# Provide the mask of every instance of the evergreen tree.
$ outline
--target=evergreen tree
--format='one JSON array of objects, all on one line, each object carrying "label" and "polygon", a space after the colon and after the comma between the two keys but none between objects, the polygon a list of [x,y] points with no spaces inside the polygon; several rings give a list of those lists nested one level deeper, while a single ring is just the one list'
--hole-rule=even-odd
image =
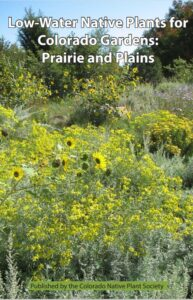
[{"label": "evergreen tree", "polygon": [[[47,51],[51,49],[49,45],[43,46],[39,45],[38,42],[38,37],[41,35],[46,35],[47,37],[51,37],[52,35],[51,31],[49,28],[45,27],[43,29],[40,25],[34,24],[33,28],[29,28],[23,27],[19,29],[18,36],[19,41],[21,45],[25,50],[29,50],[33,52],[36,56],[38,55],[38,51],[41,50]],[[37,17],[30,7],[29,9],[25,9],[25,13],[24,20],[34,20],[38,23],[39,22],[39,18],[43,16],[42,15],[40,11]]]}]

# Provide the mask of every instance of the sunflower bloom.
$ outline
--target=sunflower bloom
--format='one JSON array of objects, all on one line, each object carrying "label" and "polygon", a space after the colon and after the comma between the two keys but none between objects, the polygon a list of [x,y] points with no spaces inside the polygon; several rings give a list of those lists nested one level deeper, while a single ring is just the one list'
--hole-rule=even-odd
[{"label": "sunflower bloom", "polygon": [[95,162],[95,168],[100,169],[106,171],[106,167],[107,165],[105,157],[101,154],[101,153],[97,152],[93,154],[93,158]]},{"label": "sunflower bloom", "polygon": [[61,158],[62,165],[64,170],[66,171],[68,167],[69,159],[66,155],[63,155]]},{"label": "sunflower bloom", "polygon": [[24,173],[23,169],[19,167],[15,167],[12,171],[13,177],[16,181],[18,181],[22,179],[24,175]]},{"label": "sunflower bloom", "polygon": [[66,139],[66,144],[68,147],[73,149],[75,146],[75,139],[74,138],[70,138],[70,137]]}]

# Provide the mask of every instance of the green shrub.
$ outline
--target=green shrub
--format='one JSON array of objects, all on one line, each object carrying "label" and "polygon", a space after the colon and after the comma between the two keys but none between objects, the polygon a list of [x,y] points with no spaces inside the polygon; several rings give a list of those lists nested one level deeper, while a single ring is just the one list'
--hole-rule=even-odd
[{"label": "green shrub", "polygon": [[[63,291],[53,292],[38,292],[30,294],[30,298],[40,298],[48,296],[54,298],[90,298],[99,299],[103,298],[124,299],[172,299],[181,298],[185,299],[189,292],[189,287],[191,284],[191,279],[189,273],[191,269],[191,264],[188,260],[190,254],[184,240],[173,240],[170,235],[158,230],[154,232],[150,232],[143,237],[146,241],[145,246],[145,255],[138,257],[128,250],[123,253],[118,248],[116,244],[106,247],[99,241],[94,243],[90,242],[79,245],[77,251],[78,253],[69,266],[60,268],[54,273],[44,270],[48,275],[47,279],[54,279],[56,280],[65,274],[65,277],[74,280],[94,281],[99,280],[104,281],[108,280],[127,281],[166,281],[168,284],[168,289],[163,290],[141,291],[137,290],[133,291],[81,291],[67,292]],[[137,244],[137,241],[132,240]],[[140,240],[140,236],[137,238]]]},{"label": "green shrub", "polygon": [[160,82],[163,78],[162,64],[160,59],[158,58],[160,57],[155,56],[154,53],[151,48],[146,46],[142,46],[141,48],[135,50],[134,55],[136,52],[140,54],[141,55],[148,55],[146,56],[154,55],[155,60],[153,64],[142,63],[134,64],[134,66],[136,66],[138,68],[141,81],[146,83],[150,83],[155,86],[156,85]]},{"label": "green shrub", "polygon": [[13,251],[13,242],[12,235],[10,232],[8,239],[7,247],[6,251],[7,253],[5,263],[6,261],[6,267],[4,279],[3,278],[1,271],[0,274],[0,298],[13,299],[19,298],[24,295],[23,290],[23,283],[21,283],[20,276],[15,260],[15,255]]},{"label": "green shrub", "polygon": [[190,63],[189,63],[185,60],[180,58],[174,60],[172,66],[170,65],[164,68],[167,69],[169,71],[172,76],[172,79],[176,81],[181,82],[192,83],[193,81],[193,61]]},{"label": "green shrub", "polygon": [[174,155],[172,158],[168,158],[166,153],[164,151],[163,147],[162,147],[152,154],[153,159],[157,165],[163,169],[166,175],[171,177],[175,177],[180,176],[178,177],[183,178],[184,174],[185,168],[184,158],[178,155]]},{"label": "green shrub", "polygon": [[0,103],[7,107],[13,108],[20,105],[27,106],[31,106],[35,104],[41,104],[46,102],[51,94],[49,90],[44,84],[43,80],[38,78],[34,76],[22,66],[18,66],[16,65],[10,64],[9,59],[6,55],[2,55],[0,59]]},{"label": "green shrub", "polygon": [[116,113],[116,106],[118,106],[121,99],[124,94],[128,94],[132,89],[136,87],[139,79],[137,75],[138,69],[134,68],[130,71],[128,67],[124,67],[118,74],[114,75],[109,75],[105,77],[99,74],[95,79],[79,79],[81,80],[74,79],[74,85],[73,90],[76,96],[78,104],[78,108],[73,117],[75,120],[80,119],[84,121],[89,122],[97,126],[101,124],[107,119],[109,115],[111,116]]}]

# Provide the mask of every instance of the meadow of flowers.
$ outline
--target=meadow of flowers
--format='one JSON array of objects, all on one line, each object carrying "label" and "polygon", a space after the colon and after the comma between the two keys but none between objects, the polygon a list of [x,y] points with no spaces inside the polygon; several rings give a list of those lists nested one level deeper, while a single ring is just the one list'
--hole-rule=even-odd
[{"label": "meadow of flowers", "polygon": [[[170,158],[186,154],[192,156],[193,124],[190,120],[178,117],[166,111],[147,114],[131,119],[127,111],[124,116],[125,128],[114,128],[108,124],[103,126],[88,125],[84,127],[75,125],[58,129],[30,118],[19,118],[14,110],[0,106],[1,138],[0,158],[1,168],[0,192],[1,262],[2,268],[6,269],[6,245],[11,233],[13,244],[13,250],[16,254],[15,258],[19,272],[20,279],[27,285],[30,280],[69,280],[167,280],[170,284],[170,289],[163,294],[159,292],[134,292],[116,293],[110,292],[109,297],[172,297],[176,289],[181,296],[187,295],[191,269],[186,260],[191,254],[189,250],[192,238],[193,222],[193,193],[183,188],[183,176],[170,176],[158,165],[153,154],[163,145]],[[149,141],[149,150],[145,149],[144,140]],[[92,297],[101,297],[101,294],[93,291]],[[30,297],[43,297],[37,292]],[[63,293],[63,297],[77,296]],[[117,117],[112,117],[114,125]],[[50,297],[61,297],[61,294],[55,295]],[[150,272],[153,266],[155,272]]]},{"label": "meadow of flowers", "polygon": [[[0,299],[189,299],[193,299],[193,80],[192,36],[193,32],[193,1],[175,0],[165,18],[166,27],[149,28],[143,35],[147,41],[151,36],[156,44],[135,43],[139,46],[132,54],[136,59],[154,56],[154,64],[136,63],[121,65],[116,62],[116,52],[122,49],[111,43],[106,47],[101,41],[108,28],[94,28],[87,36],[96,39],[97,44],[83,44],[40,45],[37,40],[41,34],[51,40],[57,30],[54,18],[52,26],[40,27],[40,18],[44,17],[40,10],[37,15],[32,8],[25,9],[24,24],[34,22],[34,26],[18,26],[16,43],[7,42],[4,37],[0,37]],[[35,290],[29,289],[32,281],[48,281],[54,283],[58,281],[98,282],[110,281],[167,282],[167,289],[131,290]],[[85,56],[82,63],[42,62],[42,55],[45,51],[51,55]],[[107,63],[88,63],[88,55],[104,57],[111,51],[112,62]],[[68,38],[72,41],[75,33],[70,32]],[[170,19],[175,20],[175,27],[171,26]],[[188,25],[177,28],[180,22]]]}]

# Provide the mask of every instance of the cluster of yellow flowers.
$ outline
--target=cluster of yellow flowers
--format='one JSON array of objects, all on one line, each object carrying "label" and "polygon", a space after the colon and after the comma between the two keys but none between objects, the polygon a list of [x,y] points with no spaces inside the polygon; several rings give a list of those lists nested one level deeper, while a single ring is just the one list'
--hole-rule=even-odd
[{"label": "cluster of yellow flowers", "polygon": [[46,103],[48,99],[51,95],[51,91],[46,87],[43,80],[39,79],[34,76],[29,72],[25,73],[27,74],[21,74],[17,79],[14,89],[14,94],[16,98],[17,103],[32,105],[36,104],[37,105],[41,104]]},{"label": "cluster of yellow flowers", "polygon": [[[137,255],[144,255],[144,247],[135,248],[132,244],[132,235],[140,234],[143,242],[143,233],[153,230],[163,230],[170,233],[175,238],[180,238],[184,235],[191,234],[193,227],[193,200],[191,196],[182,199],[180,190],[182,181],[178,178],[168,178],[160,168],[156,166],[148,154],[144,155],[139,159],[135,157],[130,148],[130,144],[133,140],[133,136],[124,130],[111,130],[101,127],[97,128],[90,126],[83,128],[76,126],[64,128],[62,132],[56,131],[50,131],[42,125],[23,121],[15,128],[14,135],[1,136],[0,160],[1,164],[0,175],[0,227],[7,232],[12,229],[14,241],[14,246],[19,254],[24,255],[33,261],[36,269],[40,271],[47,262],[54,268],[59,265],[64,266],[70,262],[77,245],[91,241],[99,241],[107,246],[115,243],[120,246],[121,251],[128,250]],[[12,119],[13,115],[4,109],[0,108],[1,118]],[[6,238],[4,234],[2,238]]]},{"label": "cluster of yellow flowers", "polygon": [[15,68],[16,67],[11,68],[6,58],[2,55],[0,64],[1,66],[1,72],[2,72],[0,80],[1,92],[1,103],[4,103],[5,106],[14,107],[20,105],[28,105],[28,106],[36,104],[41,104],[46,102],[51,95],[50,89],[46,86],[44,81],[33,75],[22,66]]},{"label": "cluster of yellow flowers", "polygon": [[145,137],[149,140],[150,144],[150,149],[156,151],[160,146],[164,146],[164,150],[171,155],[191,155],[193,152],[193,122],[187,118],[179,117],[173,114],[168,111],[157,111],[137,117],[131,122],[131,125],[138,136],[138,140],[142,145],[144,137]]}]

